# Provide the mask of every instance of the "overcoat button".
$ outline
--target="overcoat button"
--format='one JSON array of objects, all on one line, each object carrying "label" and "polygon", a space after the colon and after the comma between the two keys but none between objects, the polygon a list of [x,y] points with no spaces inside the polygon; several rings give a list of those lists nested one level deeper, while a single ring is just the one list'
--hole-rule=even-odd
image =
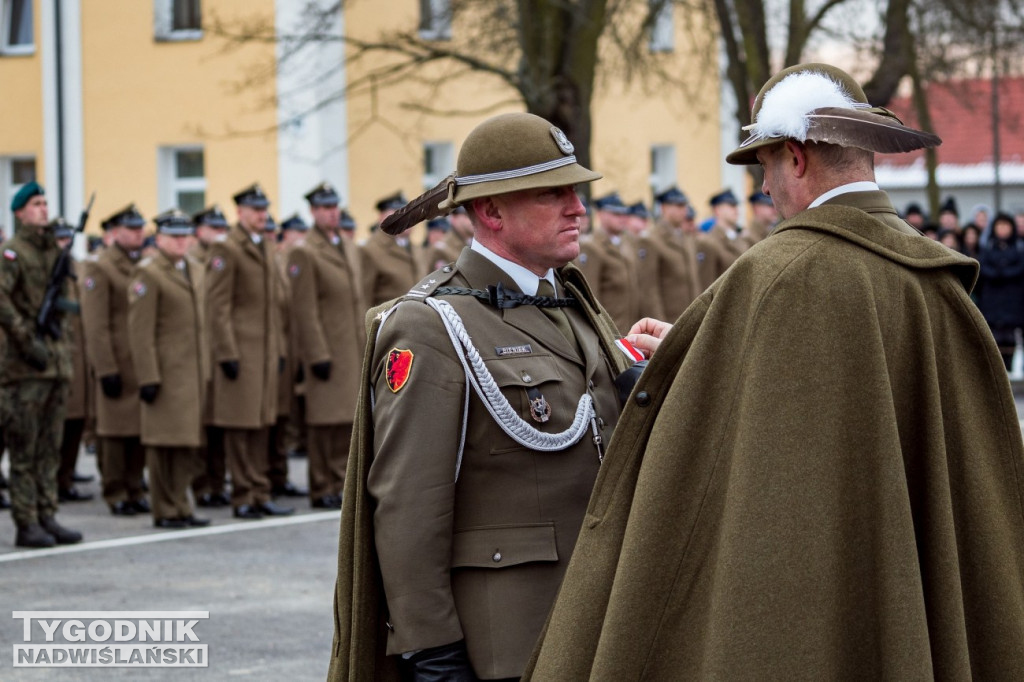
[{"label": "overcoat button", "polygon": [[642,407],[649,405],[651,401],[650,395],[645,391],[641,391],[636,394],[635,399],[636,404]]},{"label": "overcoat button", "polygon": [[532,381],[532,376],[525,372],[522,375],[522,379],[523,381],[528,383]]},{"label": "overcoat button", "polygon": [[495,552],[492,558],[494,562],[499,562],[502,560],[502,556],[500,552]]}]

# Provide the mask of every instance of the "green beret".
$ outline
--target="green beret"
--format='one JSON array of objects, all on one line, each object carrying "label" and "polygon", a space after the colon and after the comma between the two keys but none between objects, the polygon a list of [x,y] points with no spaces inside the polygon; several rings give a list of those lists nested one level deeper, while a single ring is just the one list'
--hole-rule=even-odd
[{"label": "green beret", "polygon": [[32,197],[45,194],[44,189],[34,180],[25,184],[15,195],[12,200],[11,207],[11,211],[17,211],[23,208]]}]

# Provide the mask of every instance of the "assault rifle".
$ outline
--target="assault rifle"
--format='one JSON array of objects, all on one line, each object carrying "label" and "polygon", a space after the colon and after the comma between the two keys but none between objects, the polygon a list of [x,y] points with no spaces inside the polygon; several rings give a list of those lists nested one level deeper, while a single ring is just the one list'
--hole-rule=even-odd
[{"label": "assault rifle", "polygon": [[[75,276],[71,271],[71,251],[74,241],[74,235],[66,246],[62,248],[51,272],[42,304],[36,318],[38,336],[42,338],[48,336],[55,340],[60,338],[61,334],[59,319],[56,313],[61,307],[60,294],[66,278]],[[95,198],[94,191],[87,206],[82,212],[78,224],[74,230],[74,234],[83,232]]]}]

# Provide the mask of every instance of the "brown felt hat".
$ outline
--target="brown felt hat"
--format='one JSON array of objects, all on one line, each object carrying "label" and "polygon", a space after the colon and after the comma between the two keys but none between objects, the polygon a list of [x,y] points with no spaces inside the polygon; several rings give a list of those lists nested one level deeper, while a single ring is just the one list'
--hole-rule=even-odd
[{"label": "brown felt hat", "polygon": [[556,187],[594,181],[603,176],[579,165],[573,153],[574,147],[562,131],[541,117],[526,113],[510,113],[493,117],[478,125],[468,136],[460,149],[456,173],[449,183],[448,197],[439,208],[450,210],[472,199],[508,193],[526,189]]},{"label": "brown felt hat", "polygon": [[779,72],[764,84],[753,103],[749,137],[725,158],[729,164],[758,164],[755,151],[788,139],[828,143],[846,147],[855,147],[878,153],[904,152],[940,144],[941,140],[933,134],[907,127],[888,109],[870,106],[862,88],[852,76],[836,67],[818,62],[792,66]]}]

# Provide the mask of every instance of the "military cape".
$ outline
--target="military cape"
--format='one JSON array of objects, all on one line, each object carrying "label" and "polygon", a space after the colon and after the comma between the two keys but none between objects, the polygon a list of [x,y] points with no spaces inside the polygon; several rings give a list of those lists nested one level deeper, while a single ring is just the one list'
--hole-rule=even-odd
[{"label": "military cape", "polygon": [[853,206],[827,205],[800,213],[747,253],[680,317],[646,369],[616,427],[566,577],[524,680],[839,679],[1023,679],[1024,671],[1024,450],[1010,386],[991,335],[968,294],[977,276],[977,263],[917,235],[905,234]]}]

